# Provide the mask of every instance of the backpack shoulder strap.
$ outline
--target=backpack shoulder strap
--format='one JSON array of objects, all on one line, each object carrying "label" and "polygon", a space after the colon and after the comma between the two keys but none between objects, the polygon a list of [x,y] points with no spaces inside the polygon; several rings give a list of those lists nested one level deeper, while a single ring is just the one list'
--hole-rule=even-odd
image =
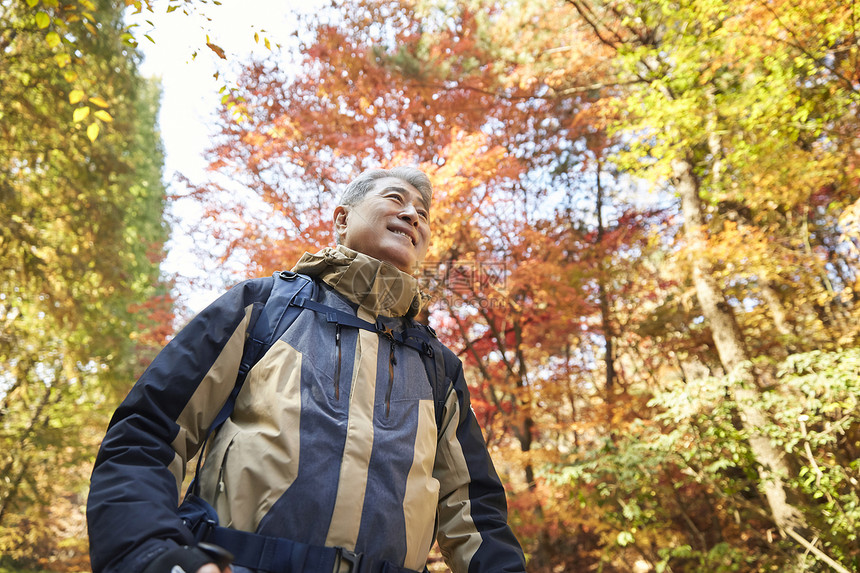
[{"label": "backpack shoulder strap", "polygon": [[420,342],[420,349],[413,344],[409,345],[417,348],[420,352],[431,387],[433,395],[437,433],[442,425],[442,418],[450,384],[448,380],[445,364],[445,353],[448,349],[439,341],[434,330],[429,326],[411,320],[412,325],[404,333],[404,337],[407,341],[416,340]]},{"label": "backpack shoulder strap", "polygon": [[232,413],[239,393],[250,370],[282,334],[286,331],[303,309],[292,304],[299,293],[305,293],[313,298],[316,294],[317,285],[310,277],[288,271],[281,271],[273,274],[273,284],[269,297],[265,303],[259,302],[254,303],[251,313],[252,328],[246,339],[236,381],[233,390],[208,429],[199,450],[195,476],[186,492],[198,494],[197,480],[209,437],[227,420]]},{"label": "backpack shoulder strap", "polygon": [[[213,422],[210,432],[225,422],[232,412],[239,392],[250,370],[274,343],[292,324],[302,309],[292,305],[294,299],[310,285],[314,292],[311,296],[315,295],[316,285],[310,277],[288,271],[274,272],[272,290],[266,303],[256,303],[252,313],[253,326],[245,344],[236,382],[230,396]],[[258,312],[255,321],[253,312]],[[258,311],[256,305],[261,305]]]}]

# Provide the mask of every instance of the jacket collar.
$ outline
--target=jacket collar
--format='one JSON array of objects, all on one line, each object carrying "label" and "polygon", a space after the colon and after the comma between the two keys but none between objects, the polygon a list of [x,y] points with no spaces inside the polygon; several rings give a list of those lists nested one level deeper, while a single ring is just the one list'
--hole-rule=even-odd
[{"label": "jacket collar", "polygon": [[375,316],[379,315],[391,317],[402,316],[412,317],[418,313],[423,302],[424,295],[420,292],[417,279],[392,265],[338,244],[335,248],[327,247],[315,254],[305,253],[291,271],[318,278],[333,288],[348,299],[364,308]]}]

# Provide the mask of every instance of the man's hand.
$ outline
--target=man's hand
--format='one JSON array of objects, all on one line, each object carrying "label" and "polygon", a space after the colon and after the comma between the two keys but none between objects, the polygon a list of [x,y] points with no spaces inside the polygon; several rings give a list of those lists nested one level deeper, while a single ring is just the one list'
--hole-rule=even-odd
[{"label": "man's hand", "polygon": [[198,569],[196,573],[231,573],[231,568],[227,567],[223,572],[219,569],[217,565],[211,563],[205,565]]},{"label": "man's hand", "polygon": [[143,573],[232,573],[231,562],[233,557],[230,553],[218,547],[201,543],[199,547],[191,547],[187,546],[175,547],[161,554],[144,569]]}]

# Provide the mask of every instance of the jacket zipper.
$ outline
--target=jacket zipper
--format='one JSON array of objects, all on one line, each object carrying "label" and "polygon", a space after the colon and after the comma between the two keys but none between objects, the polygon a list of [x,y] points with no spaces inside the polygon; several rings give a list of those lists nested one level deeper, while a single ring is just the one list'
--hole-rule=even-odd
[{"label": "jacket zipper", "polygon": [[213,503],[217,502],[220,496],[226,495],[226,490],[225,477],[224,475],[227,464],[227,460],[236,438],[236,434],[230,438],[230,441],[225,449],[225,450],[220,462],[220,466],[218,470],[218,477],[217,490],[215,493]]},{"label": "jacket zipper", "polygon": [[386,395],[386,418],[389,414],[390,410],[390,401],[393,385],[394,365],[396,364],[395,351],[395,342],[392,340],[390,344],[389,369],[389,380],[388,387]]},{"label": "jacket zipper", "polygon": [[334,379],[335,389],[335,399],[339,401],[339,385],[341,366],[341,324],[336,324],[335,340],[337,351],[337,359]]}]

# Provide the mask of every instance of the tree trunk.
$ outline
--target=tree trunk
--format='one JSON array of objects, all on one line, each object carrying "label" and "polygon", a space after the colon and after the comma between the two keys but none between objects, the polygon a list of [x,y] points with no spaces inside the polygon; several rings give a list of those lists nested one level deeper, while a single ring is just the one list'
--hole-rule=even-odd
[{"label": "tree trunk", "polygon": [[770,281],[764,280],[761,284],[761,289],[762,295],[770,311],[776,328],[779,333],[787,337],[794,334],[789,324],[786,311],[781,302],[776,289]]},{"label": "tree trunk", "polygon": [[[32,458],[22,455],[17,461],[20,465],[17,475],[12,479],[12,474],[16,462],[15,455],[13,454],[0,473],[6,481],[5,491],[0,491],[0,525],[1,527],[8,510],[18,498],[21,485],[28,471]],[[35,432],[37,427],[46,423],[46,419],[42,415],[44,409],[48,404],[52,394],[52,387],[47,386],[44,393],[39,402],[26,430],[19,435],[19,453],[25,451],[25,447]]]},{"label": "tree trunk", "polygon": [[[607,404],[611,405],[614,397],[614,385],[616,377],[614,362],[614,335],[611,320],[610,303],[604,274],[606,270],[606,266],[602,257],[599,252],[600,259],[598,283],[599,307],[600,307],[602,327],[604,336],[605,355],[604,359],[606,368],[605,389]],[[600,250],[605,233],[602,215],[603,199],[603,190],[600,177],[602,164],[598,159],[597,166],[596,187],[597,246]],[[608,415],[611,421],[611,406]]]},{"label": "tree trunk", "polygon": [[775,522],[781,531],[803,530],[806,524],[802,513],[788,501],[784,479],[789,476],[789,465],[782,451],[760,432],[767,422],[766,413],[759,408],[760,397],[759,380],[748,364],[749,358],[741,331],[733,311],[714,277],[707,255],[708,238],[699,191],[699,181],[689,160],[677,160],[673,165],[676,186],[681,198],[685,234],[697,298],[705,318],[712,331],[715,345],[724,368],[733,384],[730,390],[737,403],[744,429],[749,432],[750,447],[759,466],[758,470],[762,487]]}]

